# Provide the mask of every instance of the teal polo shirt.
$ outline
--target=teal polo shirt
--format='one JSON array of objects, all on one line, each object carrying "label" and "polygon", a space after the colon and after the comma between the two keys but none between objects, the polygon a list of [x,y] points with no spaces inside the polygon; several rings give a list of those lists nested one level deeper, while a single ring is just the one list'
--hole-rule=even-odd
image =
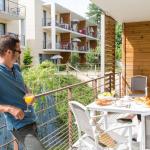
[{"label": "teal polo shirt", "polygon": [[[23,110],[23,111],[27,109],[27,106],[23,99],[23,98],[27,92],[23,79],[20,69],[19,65],[18,64],[14,64],[12,70],[8,69],[4,64],[0,64],[0,105],[9,105],[14,106]],[[25,114],[24,119],[20,120],[19,119],[15,119],[10,113],[4,113],[5,119],[6,117],[6,122],[8,130],[18,129],[24,127],[24,126],[32,123],[35,122],[36,118],[33,107],[29,105],[29,110],[30,108],[31,112],[24,112]]]}]

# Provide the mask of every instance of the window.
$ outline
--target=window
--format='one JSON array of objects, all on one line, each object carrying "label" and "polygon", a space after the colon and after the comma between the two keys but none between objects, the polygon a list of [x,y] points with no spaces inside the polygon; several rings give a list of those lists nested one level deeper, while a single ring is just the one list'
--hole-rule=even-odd
[{"label": "window", "polygon": [[0,24],[0,35],[4,35],[5,33],[5,24],[1,23]]},{"label": "window", "polygon": [[44,49],[48,48],[46,46],[47,42],[46,44],[47,40],[47,36],[46,32],[43,32],[43,49]]},{"label": "window", "polygon": [[43,10],[43,22],[45,27],[47,25],[46,21],[47,22],[46,20],[47,18],[47,14],[45,10]]},{"label": "window", "polygon": [[5,11],[5,0],[0,0],[0,11]]}]

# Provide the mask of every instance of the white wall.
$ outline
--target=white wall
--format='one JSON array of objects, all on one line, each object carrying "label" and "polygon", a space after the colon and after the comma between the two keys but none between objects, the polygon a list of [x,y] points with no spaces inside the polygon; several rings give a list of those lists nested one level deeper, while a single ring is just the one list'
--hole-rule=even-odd
[{"label": "white wall", "polygon": [[39,61],[38,54],[38,50],[40,46],[40,43],[42,42],[37,41],[38,37],[37,36],[41,37],[41,36],[38,31],[37,28],[38,30],[39,23],[37,22],[41,22],[40,10],[39,10],[36,8],[38,4],[37,2],[41,3],[40,2],[40,0],[19,0],[19,2],[23,5],[25,5],[26,9],[26,13],[25,26],[26,42],[26,46],[27,46],[32,49],[31,53],[33,57],[33,62],[34,64],[38,64],[38,59]]},{"label": "white wall", "polygon": [[14,33],[19,34],[19,21],[9,21],[11,22],[7,22],[6,27],[6,32],[10,32]]},{"label": "white wall", "polygon": [[[87,10],[89,3],[90,5],[90,0],[54,0],[55,2],[73,11],[84,17],[86,17],[86,14],[85,13],[89,10]],[[52,1],[50,0],[44,0],[42,1],[48,2]]]}]

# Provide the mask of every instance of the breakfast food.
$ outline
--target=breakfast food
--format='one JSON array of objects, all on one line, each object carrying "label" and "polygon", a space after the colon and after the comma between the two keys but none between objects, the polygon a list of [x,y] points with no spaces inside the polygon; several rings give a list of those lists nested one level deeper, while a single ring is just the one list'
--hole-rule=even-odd
[{"label": "breakfast food", "polygon": [[150,107],[150,100],[149,100],[145,102],[145,106],[148,107]]},{"label": "breakfast food", "polygon": [[139,104],[142,104],[147,107],[150,107],[150,98],[148,97],[137,97],[139,98],[135,98],[134,101]]},{"label": "breakfast food", "polygon": [[134,99],[135,102],[139,104],[143,104],[146,100],[146,98],[144,97],[138,97]]},{"label": "breakfast food", "polygon": [[112,104],[112,100],[102,99],[97,99],[96,102],[97,105],[105,106],[110,105]]}]

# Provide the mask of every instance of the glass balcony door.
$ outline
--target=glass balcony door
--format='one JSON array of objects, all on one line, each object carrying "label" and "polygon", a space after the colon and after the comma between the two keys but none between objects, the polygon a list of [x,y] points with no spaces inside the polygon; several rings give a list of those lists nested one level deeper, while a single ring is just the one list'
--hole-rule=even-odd
[{"label": "glass balcony door", "polygon": [[5,11],[5,0],[0,0],[0,11]]},{"label": "glass balcony door", "polygon": [[0,35],[4,35],[5,33],[5,24],[1,23],[0,24]]}]

